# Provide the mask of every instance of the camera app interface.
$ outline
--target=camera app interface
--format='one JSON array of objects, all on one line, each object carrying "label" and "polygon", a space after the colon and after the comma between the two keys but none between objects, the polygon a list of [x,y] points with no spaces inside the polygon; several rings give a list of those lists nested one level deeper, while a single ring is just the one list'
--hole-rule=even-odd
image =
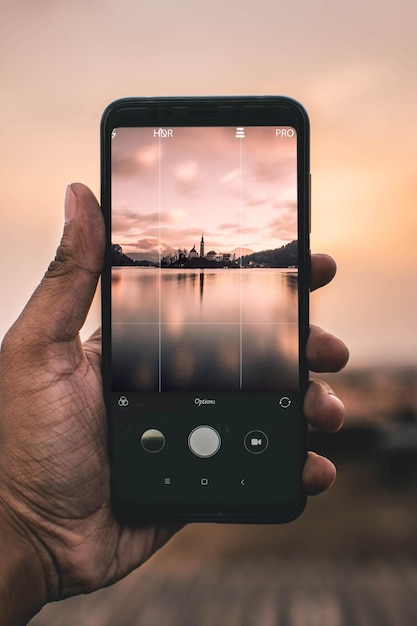
[{"label": "camera app interface", "polygon": [[296,131],[290,127],[235,127],[115,128],[112,133],[112,281],[111,285],[112,387],[115,399],[130,398],[129,394],[189,394],[196,403],[211,403],[218,393],[274,392],[284,405],[298,389],[297,154]]}]

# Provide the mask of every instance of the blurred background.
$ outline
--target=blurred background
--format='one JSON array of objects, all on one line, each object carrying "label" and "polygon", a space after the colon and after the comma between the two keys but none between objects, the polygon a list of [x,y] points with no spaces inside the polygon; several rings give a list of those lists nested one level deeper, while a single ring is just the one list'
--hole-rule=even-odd
[{"label": "blurred background", "polygon": [[[416,111],[417,5],[409,0],[375,1],[294,0],[291,4],[268,0],[214,0],[210,2],[131,0],[37,0],[2,2],[2,36],[0,42],[1,145],[0,158],[0,244],[2,255],[0,314],[0,337],[16,318],[53,257],[62,231],[64,191],[68,182],[83,181],[99,195],[99,122],[102,111],[112,99],[132,95],[286,94],[300,100],[310,113],[312,132],[312,250],[333,254],[340,268],[333,284],[312,295],[312,321],[341,337],[350,347],[351,359],[344,373],[326,377],[347,405],[346,428],[335,436],[311,432],[311,448],[326,453],[339,466],[338,482],[328,493],[310,500],[301,519],[284,527],[198,525],[186,528],[148,564],[114,587],[47,607],[30,623],[34,626],[64,625],[103,626],[108,624],[149,626],[233,624],[327,626],[415,624],[417,597],[417,289],[417,116]],[[99,324],[99,301],[97,297],[83,333],[86,338]]]}]

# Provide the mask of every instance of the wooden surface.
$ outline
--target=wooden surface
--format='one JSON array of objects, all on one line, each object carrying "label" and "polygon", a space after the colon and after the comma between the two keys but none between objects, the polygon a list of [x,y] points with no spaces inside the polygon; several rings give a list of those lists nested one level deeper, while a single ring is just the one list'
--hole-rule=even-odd
[{"label": "wooden surface", "polygon": [[248,560],[196,569],[193,565],[189,570],[184,562],[178,569],[170,568],[159,571],[151,562],[116,585],[87,596],[72,598],[48,606],[30,622],[30,626],[280,626],[415,626],[417,622],[417,562],[403,558],[399,560],[376,559],[371,561],[298,559],[294,560]]},{"label": "wooden surface", "polygon": [[417,483],[389,486],[375,459],[366,457],[338,461],[338,480],[329,492],[316,498],[310,498],[305,513],[293,523],[280,526],[194,524],[185,528],[144,566],[116,585],[87,596],[75,597],[47,606],[30,622],[30,626],[417,626]]}]

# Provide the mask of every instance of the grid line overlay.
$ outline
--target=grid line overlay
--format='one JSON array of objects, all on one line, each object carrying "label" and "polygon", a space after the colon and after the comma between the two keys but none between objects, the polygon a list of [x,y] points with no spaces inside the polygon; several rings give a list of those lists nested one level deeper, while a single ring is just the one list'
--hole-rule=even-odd
[{"label": "grid line overlay", "polygon": [[[243,189],[243,152],[242,137],[239,140],[239,171],[240,169],[239,178],[239,248],[242,249],[242,233]],[[240,360],[239,371],[239,383],[240,389],[242,389],[243,383],[243,327],[242,323],[243,319],[243,293],[242,274],[241,259],[240,262],[240,270],[239,268],[240,276],[240,331],[239,335],[240,343],[240,352],[239,356]]]},{"label": "grid line overlay", "polygon": [[[158,280],[158,296],[159,300],[158,304],[159,314],[158,351],[158,391],[162,392],[162,303],[161,290],[162,286],[161,263],[161,250],[159,247],[159,257]],[[159,135],[158,140],[158,240],[160,245],[161,239],[161,222],[162,200],[162,175],[161,152],[161,138]]]}]

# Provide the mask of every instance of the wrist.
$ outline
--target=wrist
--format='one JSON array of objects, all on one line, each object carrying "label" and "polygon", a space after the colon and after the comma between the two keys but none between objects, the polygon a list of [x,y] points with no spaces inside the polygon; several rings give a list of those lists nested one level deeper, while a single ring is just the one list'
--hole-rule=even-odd
[{"label": "wrist", "polygon": [[18,524],[11,522],[10,514],[0,505],[0,545],[1,549],[0,570],[0,623],[4,626],[25,626],[33,616],[41,610],[47,600],[47,587],[45,581],[44,570],[38,554],[35,548],[27,537],[23,530],[19,529]]}]

